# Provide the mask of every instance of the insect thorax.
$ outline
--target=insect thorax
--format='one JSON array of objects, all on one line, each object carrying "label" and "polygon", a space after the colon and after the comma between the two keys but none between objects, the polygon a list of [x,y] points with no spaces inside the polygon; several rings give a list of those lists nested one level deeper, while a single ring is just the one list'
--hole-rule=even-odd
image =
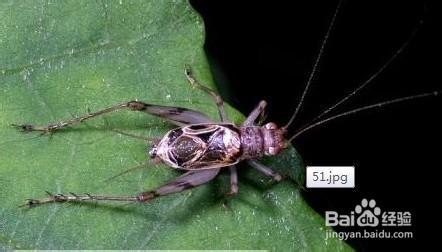
[{"label": "insect thorax", "polygon": [[191,170],[219,168],[235,164],[244,159],[251,159],[258,158],[264,155],[275,155],[279,153],[281,149],[285,147],[285,141],[283,137],[283,131],[277,128],[275,124],[270,123],[262,127],[237,127],[232,124],[195,124],[175,129],[168,132],[156,146],[155,144],[150,152],[152,158],[158,158],[171,167],[182,169]]},{"label": "insect thorax", "polygon": [[261,157],[265,155],[271,156],[279,154],[287,145],[285,138],[284,139],[285,130],[279,128],[273,123],[268,123],[262,127],[253,126],[251,127],[241,127],[240,129],[241,141],[242,159],[255,159]]}]

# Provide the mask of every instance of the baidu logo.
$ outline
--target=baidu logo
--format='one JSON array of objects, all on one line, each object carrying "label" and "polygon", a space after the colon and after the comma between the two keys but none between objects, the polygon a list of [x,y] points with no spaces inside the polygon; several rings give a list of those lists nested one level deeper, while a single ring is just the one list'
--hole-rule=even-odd
[{"label": "baidu logo", "polygon": [[372,198],[369,202],[367,199],[363,199],[360,205],[356,205],[355,209],[355,213],[359,215],[356,221],[357,225],[362,227],[367,226],[374,227],[378,226],[379,222],[379,218],[378,217],[381,213],[381,209],[378,207],[376,207],[376,201]]},{"label": "baidu logo", "polygon": [[373,199],[369,200],[365,199],[362,199],[360,204],[356,205],[353,212],[351,210],[349,214],[340,214],[335,211],[326,211],[325,216],[326,226],[353,226],[366,227],[389,226],[411,226],[411,212],[383,211],[376,205],[376,201]]}]

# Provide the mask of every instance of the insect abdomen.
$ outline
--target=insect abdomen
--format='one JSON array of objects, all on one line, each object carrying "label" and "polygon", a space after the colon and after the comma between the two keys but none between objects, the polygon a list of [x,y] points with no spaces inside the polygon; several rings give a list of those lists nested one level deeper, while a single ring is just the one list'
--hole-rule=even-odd
[{"label": "insect abdomen", "polygon": [[229,124],[197,124],[187,126],[170,131],[160,142],[156,148],[156,155],[160,158],[167,164],[175,168],[190,170],[209,169],[218,168],[235,164],[240,161],[241,154],[239,129],[233,125]]}]

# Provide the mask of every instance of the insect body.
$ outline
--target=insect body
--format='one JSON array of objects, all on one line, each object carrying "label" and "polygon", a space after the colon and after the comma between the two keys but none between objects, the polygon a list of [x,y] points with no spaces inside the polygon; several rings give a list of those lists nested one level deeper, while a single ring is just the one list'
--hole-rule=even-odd
[{"label": "insect body", "polygon": [[236,164],[241,161],[245,161],[252,167],[275,181],[280,181],[283,176],[258,161],[263,155],[272,156],[276,155],[289,146],[290,142],[300,135],[311,129],[335,119],[366,110],[380,107],[386,105],[409,100],[437,95],[438,92],[424,93],[377,103],[330,116],[326,118],[321,118],[340,105],[363,88],[375,77],[400,53],[402,47],[392,56],[390,60],[365,82],[348,95],[320,114],[309,124],[301,128],[291,136],[286,136],[289,127],[294,120],[301,106],[315,72],[329,34],[334,22],[339,6],[338,6],[329,27],[297,108],[288,123],[281,128],[271,122],[262,126],[255,122],[264,112],[266,105],[266,101],[261,101],[240,126],[230,123],[224,109],[223,101],[220,96],[210,89],[196,81],[191,74],[188,67],[185,71],[185,75],[190,84],[202,90],[211,96],[216,103],[221,122],[214,122],[201,112],[185,108],[155,105],[137,101],[131,101],[115,105],[105,109],[68,120],[44,126],[39,126],[30,124],[12,125],[24,131],[39,131],[45,133],[51,133],[64,128],[70,127],[101,115],[124,109],[129,110],[143,112],[160,117],[180,127],[170,131],[161,139],[155,141],[149,152],[150,158],[160,161],[173,168],[186,171],[184,174],[154,189],[143,192],[133,196],[106,196],[86,194],[80,195],[72,193],[68,194],[54,194],[48,193],[49,197],[42,199],[31,199],[24,205],[29,206],[57,202],[70,202],[104,200],[145,202],[157,197],[179,192],[204,184],[214,179],[221,169],[230,169],[230,194],[236,194],[238,190],[238,181]]},{"label": "insect body", "polygon": [[281,150],[287,146],[286,142],[283,136],[284,130],[279,128],[273,123],[269,123],[262,127],[251,126],[237,127],[232,124],[196,124],[178,128],[168,132],[159,143],[158,145],[154,145],[152,149],[149,153],[151,158],[158,158],[169,166],[180,169],[193,170],[220,168],[236,164],[241,160],[250,159],[257,159],[264,155],[277,155]]},{"label": "insect body", "polygon": [[167,133],[159,143],[158,146],[154,146],[150,152],[151,158],[158,158],[170,166],[175,168],[193,170],[219,168],[238,163],[241,155],[241,140],[238,128],[231,124],[197,124],[175,129]]},{"label": "insect body", "polygon": [[210,89],[197,82],[186,67],[185,75],[190,83],[211,95],[216,102],[222,122],[217,124],[200,112],[184,108],[154,105],[138,101],[133,101],[115,105],[111,107],[79,117],[45,126],[39,126],[27,124],[12,125],[24,131],[40,131],[44,133],[48,133],[78,124],[86,120],[108,113],[124,109],[148,113],[168,120],[179,127],[166,133],[164,137],[154,143],[149,152],[150,158],[160,161],[173,168],[188,171],[175,179],[153,190],[141,193],[136,196],[112,196],[82,195],[73,194],[67,195],[60,194],[54,195],[50,193],[48,198],[40,200],[29,200],[26,205],[32,205],[55,202],[98,200],[138,201],[143,202],[156,197],[178,192],[206,183],[214,178],[219,172],[221,168],[229,167],[231,175],[231,185],[230,194],[238,193],[236,164],[243,160],[248,161],[250,165],[266,175],[271,177],[276,181],[280,181],[283,176],[255,160],[265,155],[276,155],[288,146],[284,136],[286,128],[279,128],[273,123],[268,123],[263,126],[256,125],[255,120],[265,111],[266,101],[261,101],[240,127],[228,122],[221,98]]}]

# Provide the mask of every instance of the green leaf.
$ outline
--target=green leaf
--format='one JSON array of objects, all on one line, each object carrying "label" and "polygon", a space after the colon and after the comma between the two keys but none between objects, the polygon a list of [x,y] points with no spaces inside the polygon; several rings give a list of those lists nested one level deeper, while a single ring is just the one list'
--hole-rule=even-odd
[{"label": "green leaf", "polygon": [[[108,115],[50,136],[33,133],[21,133],[10,127],[11,123],[47,124],[126,101],[137,99],[151,103],[180,106],[200,110],[216,119],[217,113],[213,103],[207,95],[190,87],[183,74],[183,65],[191,65],[198,79],[207,84],[213,86],[208,64],[203,51],[204,29],[201,19],[186,1],[11,1],[0,1],[0,249],[188,249],[266,249],[278,251],[309,250],[349,250],[347,245],[335,239],[324,240],[326,229],[323,219],[305,203],[296,184],[290,180],[274,185],[261,175],[246,166],[240,168],[240,195],[229,200],[227,208],[223,207],[223,195],[228,189],[228,174],[224,173],[210,183],[190,191],[157,199],[147,204],[91,203],[78,204],[70,203],[45,205],[30,209],[17,208],[28,198],[45,198],[45,191],[60,193],[74,192],[113,195],[134,195],[144,190],[153,188],[176,176],[180,173],[163,165],[146,164],[144,169],[138,169],[108,182],[106,179],[131,167],[145,163],[147,145],[144,141],[116,133],[113,129],[149,137],[160,137],[173,127],[162,120],[142,113],[123,111]],[[268,164],[296,177],[302,174],[303,166],[295,150],[291,149],[281,156],[268,160]],[[244,117],[229,107],[228,112],[236,123]]]}]

